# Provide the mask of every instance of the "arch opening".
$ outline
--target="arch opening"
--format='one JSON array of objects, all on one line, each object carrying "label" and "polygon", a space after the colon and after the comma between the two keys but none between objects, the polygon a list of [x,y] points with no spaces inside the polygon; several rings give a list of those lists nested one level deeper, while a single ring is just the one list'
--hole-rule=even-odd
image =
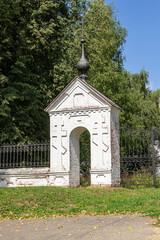
[{"label": "arch opening", "polygon": [[91,162],[90,159],[90,134],[88,130],[86,130],[81,134],[80,139],[80,185],[83,186],[89,186],[91,182],[90,175]]},{"label": "arch opening", "polygon": [[81,185],[86,186],[90,184],[90,134],[88,130],[86,128],[82,127],[78,127],[73,130],[72,131],[70,135],[70,176],[69,183],[70,187],[77,187]]}]

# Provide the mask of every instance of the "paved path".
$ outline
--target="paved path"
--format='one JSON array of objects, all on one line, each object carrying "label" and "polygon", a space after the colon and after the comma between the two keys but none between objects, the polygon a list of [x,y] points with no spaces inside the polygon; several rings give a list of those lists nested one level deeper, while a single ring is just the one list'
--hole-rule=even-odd
[{"label": "paved path", "polygon": [[114,240],[151,240],[160,239],[160,229],[152,225],[152,219],[148,217],[142,217],[135,215],[123,215],[121,216],[89,216],[77,217],[65,218],[47,219],[25,220],[14,220],[0,221],[0,240],[51,240],[81,240],[79,239],[87,240],[91,239],[93,240],[97,239]]}]

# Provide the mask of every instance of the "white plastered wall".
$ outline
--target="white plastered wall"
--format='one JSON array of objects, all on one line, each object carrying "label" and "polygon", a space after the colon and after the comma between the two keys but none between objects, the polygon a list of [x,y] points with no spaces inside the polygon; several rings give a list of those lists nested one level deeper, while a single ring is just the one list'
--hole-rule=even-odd
[{"label": "white plastered wall", "polygon": [[[86,129],[90,132],[91,150],[91,184],[94,185],[100,184],[103,185],[111,185],[111,146],[110,123],[110,107],[106,107],[99,109],[84,109],[72,111],[66,111],[56,112],[50,115],[50,125],[51,147],[50,145],[51,153],[51,163],[50,161],[51,171],[56,175],[57,173],[57,180],[55,180],[55,185],[71,186],[69,181],[71,172],[70,171],[70,162],[73,152],[70,148],[70,143],[75,144],[75,150],[76,148],[79,155],[76,143],[79,139],[81,133]],[[71,132],[75,132],[77,134],[71,134]],[[64,172],[65,176],[63,178]]]},{"label": "white plastered wall", "polygon": [[[114,130],[114,121],[112,121],[112,106],[100,95],[95,90],[88,87],[81,81],[77,78],[62,95],[53,102],[47,110],[50,116],[50,148],[51,152],[50,165],[50,169],[54,174],[55,178],[54,183],[55,186],[73,186],[75,187],[79,185],[79,138],[84,129],[88,130],[90,134],[91,160],[91,185],[105,185],[111,186],[112,182],[112,156],[114,156],[111,152],[112,148],[111,141],[111,124]],[[119,117],[119,109],[113,113]],[[73,172],[78,172],[73,175]]]}]

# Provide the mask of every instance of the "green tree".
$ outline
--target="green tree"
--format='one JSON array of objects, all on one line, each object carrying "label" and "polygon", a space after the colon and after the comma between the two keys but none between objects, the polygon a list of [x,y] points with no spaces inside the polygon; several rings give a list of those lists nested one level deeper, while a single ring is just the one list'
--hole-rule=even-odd
[{"label": "green tree", "polygon": [[0,0],[0,19],[1,23],[0,28],[1,33],[0,40],[0,50],[1,54],[0,61],[0,96],[1,100],[0,109],[0,137],[2,142],[7,141],[12,141],[43,140],[49,137],[49,127],[48,116],[43,110],[46,106],[65,86],[69,82],[70,78],[64,78],[71,69],[67,68],[67,51],[69,44],[74,35],[74,26],[82,10],[84,10],[86,1],[80,0],[75,1],[71,0],[66,1],[56,0],[30,0],[26,1],[20,0]]},{"label": "green tree", "polygon": [[[105,5],[104,0],[96,0],[92,2],[85,15],[86,24],[85,24],[86,56],[90,63],[90,69],[88,73],[88,82],[97,89],[116,103],[122,108],[120,115],[120,121],[121,125],[127,125],[136,128],[146,128],[151,129],[153,125],[158,126],[157,106],[151,98],[151,92],[148,86],[149,83],[148,78],[148,74],[145,70],[141,70],[140,73],[132,74],[125,70],[123,64],[124,59],[123,50],[127,33],[126,29],[122,27],[119,21],[117,20],[115,11],[113,5]],[[81,27],[76,30],[75,45],[78,46],[79,39],[81,38]]]},{"label": "green tree", "polygon": [[76,63],[80,60],[81,48],[80,40],[81,38],[81,28],[80,21],[82,12],[85,16],[85,35],[86,45],[85,52],[91,67],[88,73],[88,82],[101,92],[119,105],[122,109],[120,116],[121,124],[137,127],[149,128],[153,125],[160,126],[159,121],[159,114],[156,100],[159,93],[153,93],[147,88],[148,80],[148,73],[142,70],[140,73],[130,74],[123,66],[123,50],[127,33],[126,29],[122,27],[120,23],[117,19],[113,5],[105,5],[104,0],[95,0],[88,2],[88,0],[26,0],[0,0],[0,19],[1,23],[0,28],[1,33],[0,38],[0,97],[1,101],[0,106],[0,134],[1,142],[8,141],[31,141],[44,140],[49,137],[49,119],[47,114],[43,110],[47,105],[78,73],[76,69]]},{"label": "green tree", "polygon": [[127,34],[126,29],[121,26],[120,22],[116,19],[116,15],[114,9],[112,5],[108,5],[106,6],[103,0],[93,1],[93,2],[88,11],[86,15],[86,36],[87,48],[86,54],[88,55],[90,64],[91,64],[91,68],[88,75],[90,84],[94,86],[101,92],[114,100],[116,95],[119,90],[118,90],[120,78],[123,67],[123,57],[122,53],[123,51],[123,47],[125,43],[125,38]]}]

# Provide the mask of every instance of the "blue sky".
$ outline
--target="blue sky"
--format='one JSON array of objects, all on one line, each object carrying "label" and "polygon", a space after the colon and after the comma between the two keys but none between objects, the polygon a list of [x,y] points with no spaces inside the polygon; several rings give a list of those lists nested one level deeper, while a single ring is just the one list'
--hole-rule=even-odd
[{"label": "blue sky", "polygon": [[151,90],[155,90],[160,88],[160,0],[105,0],[106,4],[114,3],[114,6],[118,11],[116,15],[122,26],[126,28],[128,32],[128,35],[126,39],[126,43],[124,47],[124,56],[126,56],[126,62],[124,63],[125,69],[132,73],[139,73],[142,68],[148,72],[149,72],[149,78]]}]

